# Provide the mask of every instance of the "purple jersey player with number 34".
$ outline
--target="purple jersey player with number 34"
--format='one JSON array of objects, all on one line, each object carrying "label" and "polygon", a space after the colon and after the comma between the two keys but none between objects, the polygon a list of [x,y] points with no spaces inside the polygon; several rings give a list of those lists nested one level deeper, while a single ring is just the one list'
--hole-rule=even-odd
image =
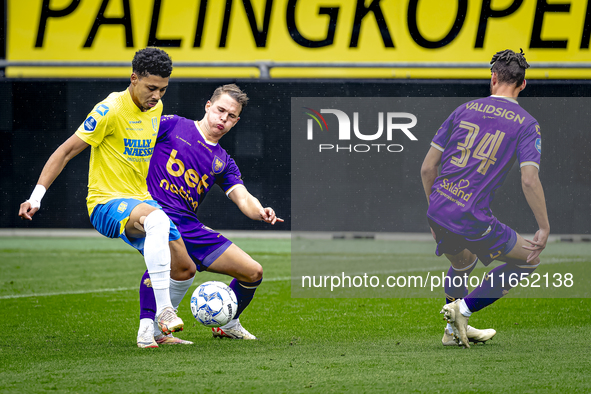
[{"label": "purple jersey player with number 34", "polygon": [[[240,172],[235,162],[219,144],[219,140],[237,123],[249,97],[235,85],[231,84],[218,87],[205,107],[205,116],[198,122],[174,115],[162,117],[159,131],[149,169],[147,181],[149,192],[175,224],[181,235],[189,255],[195,264],[197,270],[226,274],[234,278],[230,285],[237,297],[238,309],[234,319],[225,326],[212,328],[214,337],[226,337],[236,339],[257,339],[243,328],[239,320],[240,313],[248,306],[262,280],[262,266],[221,234],[200,223],[197,217],[197,211],[207,193],[217,184],[245,215],[254,220],[260,220],[272,224],[284,221],[276,216],[272,208],[263,208],[259,201],[248,192],[242,181]],[[149,276],[146,271],[140,284],[140,326],[137,343],[140,348],[156,347],[160,344],[192,344],[192,342],[162,334],[154,324],[154,297]],[[170,294],[173,305],[176,309],[192,282],[193,278],[186,281],[171,281]]]},{"label": "purple jersey player with number 34", "polygon": [[[550,230],[543,189],[538,176],[541,153],[541,136],[539,124],[529,113],[520,107],[516,99],[526,85],[525,70],[529,67],[522,53],[506,50],[494,54],[491,63],[491,96],[466,103],[457,108],[444,122],[434,137],[421,169],[423,185],[429,204],[427,215],[432,232],[437,244],[436,255],[444,255],[452,262],[445,281],[446,303],[441,312],[448,322],[442,342],[446,345],[470,347],[469,342],[485,342],[497,333],[493,329],[479,330],[466,324],[470,315],[495,302],[511,289],[510,282],[498,279],[516,276],[521,279],[532,273],[540,263],[539,255],[545,247]],[[526,240],[495,217],[490,208],[495,192],[504,182],[516,159],[519,163],[524,194],[539,226],[533,240]],[[463,279],[460,286],[454,285],[454,277],[464,278],[471,273],[479,258],[486,267],[494,260],[505,262],[488,273],[485,280],[469,294]],[[441,163],[441,174],[438,170]]]}]

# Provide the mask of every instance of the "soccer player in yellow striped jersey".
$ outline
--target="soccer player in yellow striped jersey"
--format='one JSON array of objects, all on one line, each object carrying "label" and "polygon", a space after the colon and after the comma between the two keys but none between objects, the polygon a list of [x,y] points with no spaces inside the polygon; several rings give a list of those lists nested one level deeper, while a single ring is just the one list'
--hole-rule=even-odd
[{"label": "soccer player in yellow striped jersey", "polygon": [[[175,309],[182,298],[175,294],[184,293],[192,283],[196,268],[189,256],[177,228],[149,194],[146,181],[150,160],[158,132],[162,110],[161,98],[166,91],[173,64],[166,52],[157,48],[147,48],[137,52],[133,60],[129,87],[124,91],[110,94],[106,99],[96,105],[76,132],[55,151],[45,165],[31,197],[20,206],[19,216],[29,221],[39,209],[41,200],[47,190],[69,161],[91,145],[87,203],[91,223],[102,234],[110,238],[120,238],[135,248],[143,251],[157,305],[157,320],[165,336],[183,329],[183,321],[176,316]],[[155,342],[140,347],[157,347]]]}]

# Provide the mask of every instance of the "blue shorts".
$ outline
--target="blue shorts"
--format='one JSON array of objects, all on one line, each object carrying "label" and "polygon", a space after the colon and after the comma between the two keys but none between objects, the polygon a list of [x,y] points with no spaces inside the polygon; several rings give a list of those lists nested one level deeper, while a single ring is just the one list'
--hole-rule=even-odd
[{"label": "blue shorts", "polygon": [[194,215],[189,215],[169,210],[165,208],[162,208],[176,225],[181,234],[188,253],[196,265],[198,272],[204,271],[229,248],[232,242],[219,233],[202,224]]},{"label": "blue shorts", "polygon": [[[104,204],[100,204],[95,207],[90,218],[91,223],[99,233],[109,238],[120,238],[133,247],[141,252],[143,252],[145,238],[129,239],[125,234],[125,226],[128,222],[131,211],[139,204],[144,203],[157,208],[163,209],[156,201],[152,200],[141,201],[136,199],[113,199]],[[169,241],[178,240],[181,236],[174,223],[170,220],[170,230]]]},{"label": "blue shorts", "polygon": [[475,254],[484,265],[488,266],[492,261],[505,255],[513,249],[517,240],[516,232],[508,226],[500,222],[496,218],[490,226],[490,232],[482,237],[466,237],[452,232],[428,218],[431,227],[435,233],[437,242],[436,255],[439,256],[446,254],[455,255],[466,249]]}]

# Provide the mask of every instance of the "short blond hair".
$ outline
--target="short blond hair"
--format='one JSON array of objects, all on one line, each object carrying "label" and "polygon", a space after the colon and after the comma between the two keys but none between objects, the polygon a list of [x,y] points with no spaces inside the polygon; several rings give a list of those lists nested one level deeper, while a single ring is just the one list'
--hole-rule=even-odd
[{"label": "short blond hair", "polygon": [[212,95],[209,102],[214,103],[218,99],[224,94],[227,94],[241,105],[242,109],[246,106],[249,100],[247,94],[240,89],[236,84],[227,84],[217,88]]}]

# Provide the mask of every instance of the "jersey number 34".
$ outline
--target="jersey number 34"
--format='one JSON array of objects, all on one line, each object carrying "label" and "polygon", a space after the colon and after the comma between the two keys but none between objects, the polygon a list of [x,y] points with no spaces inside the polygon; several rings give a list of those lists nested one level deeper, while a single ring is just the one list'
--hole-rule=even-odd
[{"label": "jersey number 34", "polygon": [[453,156],[450,163],[462,168],[466,166],[471,156],[476,159],[481,161],[477,171],[483,175],[485,175],[490,166],[495,164],[497,160],[496,155],[506,133],[497,130],[495,134],[487,133],[484,135],[474,150],[472,151],[473,146],[480,129],[478,125],[465,121],[461,121],[459,127],[469,130],[465,140],[457,144],[457,149],[461,151],[460,156]]}]

